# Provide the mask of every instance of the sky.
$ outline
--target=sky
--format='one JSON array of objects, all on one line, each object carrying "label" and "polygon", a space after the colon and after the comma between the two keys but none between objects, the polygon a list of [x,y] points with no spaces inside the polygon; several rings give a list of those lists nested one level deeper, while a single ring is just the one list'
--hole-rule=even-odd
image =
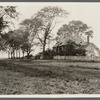
[{"label": "sky", "polygon": [[[17,3],[11,2],[13,3],[9,2],[6,2],[8,3],[0,3],[0,5],[9,6],[7,5],[11,6],[9,5],[17,6],[17,10],[20,14],[19,19],[14,21],[16,28],[20,27],[18,25],[21,21],[25,19],[30,18],[41,9],[48,6],[56,6],[60,7],[68,12],[69,12],[69,14],[67,18],[60,19],[59,18],[58,23],[55,28],[53,32],[55,33],[53,34],[56,34],[58,29],[64,24],[66,24],[70,21],[75,20],[80,20],[85,23],[89,26],[92,27],[93,33],[94,31],[93,38],[89,41],[92,42],[98,46],[100,49],[100,3],[92,3],[86,2],[88,3],[72,2],[74,3],[70,2],[46,2],[48,3],[40,2],[28,2],[20,3],[22,2]],[[3,53],[3,57],[4,57],[8,56],[6,54],[4,55]],[[38,50],[37,48],[36,53]],[[0,55],[2,55],[1,53]]]}]

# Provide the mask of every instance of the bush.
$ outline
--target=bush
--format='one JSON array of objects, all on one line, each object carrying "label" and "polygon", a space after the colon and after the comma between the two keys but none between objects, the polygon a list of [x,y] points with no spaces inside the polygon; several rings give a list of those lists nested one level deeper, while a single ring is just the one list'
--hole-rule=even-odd
[{"label": "bush", "polygon": [[29,56],[29,59],[33,57],[33,55],[31,54],[27,57],[27,56],[26,54],[25,58],[28,58]]},{"label": "bush", "polygon": [[53,59],[54,53],[54,51],[49,49],[47,51],[46,49],[44,56],[45,54],[45,59]]}]

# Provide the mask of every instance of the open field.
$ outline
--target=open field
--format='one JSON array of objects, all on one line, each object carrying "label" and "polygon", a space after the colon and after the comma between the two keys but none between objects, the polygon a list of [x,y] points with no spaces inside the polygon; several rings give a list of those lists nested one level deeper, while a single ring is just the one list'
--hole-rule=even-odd
[{"label": "open field", "polygon": [[63,61],[59,60],[14,60],[2,59],[4,60],[0,60],[0,94],[4,95],[5,94],[14,94],[12,95],[19,94],[100,94],[100,63],[98,62],[69,62],[62,60]]}]

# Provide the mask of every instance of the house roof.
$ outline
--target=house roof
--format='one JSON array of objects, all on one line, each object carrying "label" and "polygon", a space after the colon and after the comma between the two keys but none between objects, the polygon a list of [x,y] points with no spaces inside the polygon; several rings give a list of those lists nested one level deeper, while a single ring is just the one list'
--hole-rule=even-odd
[{"label": "house roof", "polygon": [[100,50],[94,43],[90,43],[90,45],[92,45],[99,53],[100,55]]},{"label": "house roof", "polygon": [[[89,43],[88,45],[85,41],[85,44],[80,47],[80,49],[86,49],[89,45],[93,46],[100,54],[100,49],[93,43]],[[62,43],[57,43],[53,46],[55,47],[65,45],[67,44],[67,41],[66,41]]]},{"label": "house roof", "polygon": [[100,49],[93,43],[88,43],[90,44],[83,45],[79,48],[84,49],[86,48],[90,45],[94,47],[96,49]]},{"label": "house roof", "polygon": [[83,45],[78,48],[80,49],[84,49],[88,47],[90,45]]},{"label": "house roof", "polygon": [[82,37],[76,34],[76,35],[69,37],[68,37],[66,33],[65,35],[60,37],[59,39],[59,43],[57,43],[52,47],[63,46],[61,45],[66,45],[69,40],[75,41],[78,45],[79,44],[81,43],[83,45],[87,44],[86,43],[82,38]]},{"label": "house roof", "polygon": [[100,49],[93,43],[88,43],[90,44],[96,49]]},{"label": "house roof", "polygon": [[100,50],[94,43],[90,43],[86,45],[83,45],[79,48],[81,49],[85,49],[90,45],[94,47],[99,53],[100,55]]}]

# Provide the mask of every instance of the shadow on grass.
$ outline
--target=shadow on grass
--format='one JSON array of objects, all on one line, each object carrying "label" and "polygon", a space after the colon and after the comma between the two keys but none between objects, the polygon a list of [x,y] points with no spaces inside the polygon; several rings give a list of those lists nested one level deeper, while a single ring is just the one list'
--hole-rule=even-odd
[{"label": "shadow on grass", "polygon": [[58,78],[66,80],[72,80],[72,81],[76,80],[80,81],[78,80],[86,80],[92,76],[97,77],[99,77],[100,76],[99,72],[98,72],[93,69],[88,69],[88,70],[84,68],[85,69],[81,68],[74,68],[74,66],[71,66],[63,68],[60,66],[61,67],[56,66],[58,67],[54,66],[56,67],[51,67],[51,65],[47,66],[49,65],[40,65],[36,64],[38,65],[33,64],[32,67],[28,65],[21,65],[20,61],[19,64],[14,64],[14,61],[12,64],[11,60],[5,63],[5,61],[1,61],[0,64],[0,68],[4,70],[8,70],[21,73],[25,76],[35,77],[44,78],[49,78],[47,79],[52,78]]},{"label": "shadow on grass", "polygon": [[2,62],[1,64],[0,62],[0,66],[2,66],[3,70],[10,70],[16,72],[20,72],[24,74],[24,76],[37,77],[44,77],[53,78],[57,77],[55,78],[60,77],[64,77],[62,75],[58,74],[58,73],[53,71],[49,69],[47,70],[43,69],[39,69],[35,67],[36,68],[31,68],[27,66],[15,64],[10,63],[6,63]]}]

